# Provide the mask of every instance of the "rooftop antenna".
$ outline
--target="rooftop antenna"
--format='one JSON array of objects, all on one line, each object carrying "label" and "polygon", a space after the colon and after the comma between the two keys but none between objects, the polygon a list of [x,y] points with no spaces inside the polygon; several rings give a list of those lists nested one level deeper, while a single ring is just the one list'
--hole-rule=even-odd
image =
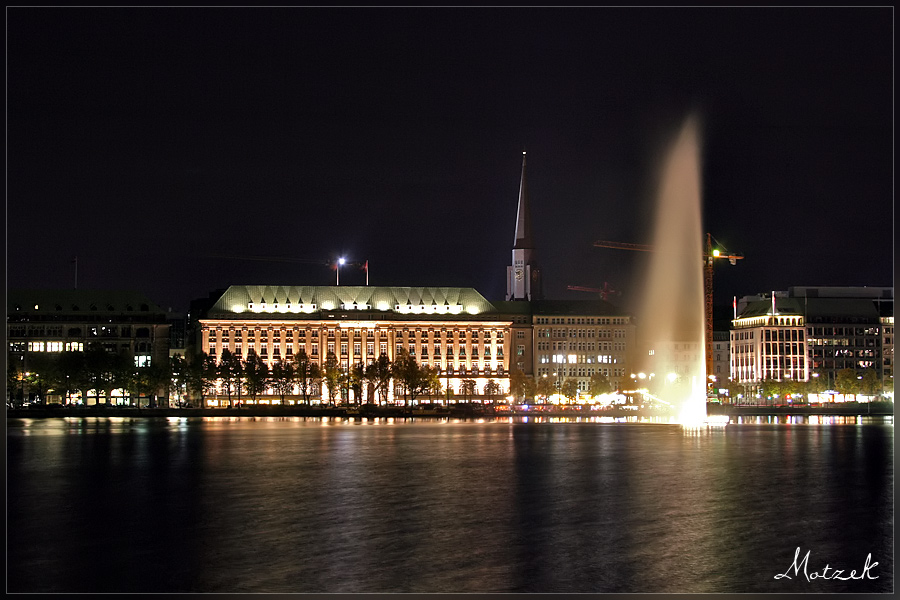
[{"label": "rooftop antenna", "polygon": [[75,263],[74,264],[74,289],[77,289],[77,274],[78,260],[77,255],[71,262]]}]

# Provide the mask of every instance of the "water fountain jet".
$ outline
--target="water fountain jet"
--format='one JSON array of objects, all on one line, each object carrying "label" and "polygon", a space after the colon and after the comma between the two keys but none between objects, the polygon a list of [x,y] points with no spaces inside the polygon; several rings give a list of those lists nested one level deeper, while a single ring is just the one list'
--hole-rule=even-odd
[{"label": "water fountain jet", "polygon": [[656,395],[676,407],[678,423],[685,425],[706,423],[705,305],[702,246],[703,240],[699,123],[694,115],[686,119],[666,157],[656,201],[653,246],[638,315],[641,329],[650,351],[653,371],[667,375],[657,379],[663,382]]}]

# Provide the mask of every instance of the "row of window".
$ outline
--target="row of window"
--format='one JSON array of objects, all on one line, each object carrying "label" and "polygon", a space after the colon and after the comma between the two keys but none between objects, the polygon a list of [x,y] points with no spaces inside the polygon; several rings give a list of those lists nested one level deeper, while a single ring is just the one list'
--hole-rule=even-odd
[{"label": "row of window", "polygon": [[538,356],[538,362],[542,364],[555,363],[586,364],[610,364],[623,362],[621,357],[612,355],[555,355],[542,354]]},{"label": "row of window", "polygon": [[625,374],[625,367],[616,367],[612,368],[608,367],[577,367],[563,368],[559,371],[546,367],[538,367],[537,374],[538,377],[591,377],[596,374],[600,374],[609,377],[623,377]]},{"label": "row of window", "polygon": [[566,329],[538,328],[536,331],[536,337],[541,338],[598,338],[605,339],[616,338],[621,339],[626,338],[626,330],[622,329],[611,330],[607,329],[593,330],[595,329]]},{"label": "row of window", "polygon": [[[9,342],[9,350],[13,352],[84,352],[84,342],[40,341],[29,341],[27,342]],[[102,347],[109,352],[128,351],[132,349],[130,344],[103,343]],[[149,353],[151,350],[151,344],[147,342],[134,343],[133,351],[137,353]]]},{"label": "row of window", "polygon": [[549,324],[604,325],[624,325],[629,323],[629,317],[606,317],[602,318],[590,317],[535,317],[534,322],[537,324]]},{"label": "row of window", "polygon": [[[85,328],[79,327],[71,327],[66,330],[66,337],[121,337],[128,338],[132,337],[132,326],[92,325]],[[23,326],[9,326],[8,331],[10,337],[63,337],[63,326],[32,326],[27,328]],[[134,336],[139,338],[150,337],[150,328],[144,327],[134,328]]]},{"label": "row of window", "polygon": [[[488,338],[493,337],[499,339],[505,338],[503,329],[471,330],[460,329],[440,330],[433,329],[421,330],[397,329],[392,331],[396,337],[412,337],[417,336],[423,338],[429,335],[433,338],[443,337],[452,338],[457,334],[461,337],[466,337],[467,333],[472,339],[477,339],[481,336]],[[210,338],[219,335],[227,338],[232,332],[237,339],[246,331],[247,337],[253,337],[257,332],[262,335],[267,332],[272,334],[276,337],[286,334],[296,333],[298,337],[305,338],[308,330],[313,334],[320,334],[322,331],[298,327],[282,329],[268,328],[231,328],[217,327],[208,329]],[[337,337],[336,332],[340,331],[340,337],[346,338],[350,337],[361,338],[388,337],[388,330],[379,330],[376,337],[375,330],[347,329],[324,329],[325,336],[331,338]],[[353,336],[349,335],[352,330]]]}]

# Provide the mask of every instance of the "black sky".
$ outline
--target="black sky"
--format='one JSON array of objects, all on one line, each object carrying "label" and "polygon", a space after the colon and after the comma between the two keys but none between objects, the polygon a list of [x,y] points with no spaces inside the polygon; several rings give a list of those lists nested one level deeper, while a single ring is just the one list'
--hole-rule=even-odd
[{"label": "black sky", "polygon": [[[7,8],[7,286],[62,289],[74,285],[73,257],[78,256],[78,288],[137,288],[163,306],[185,311],[190,300],[231,284],[330,285],[335,273],[320,263],[241,260],[233,257],[287,257],[300,261],[369,260],[372,285],[473,286],[491,300],[502,299],[513,237],[521,152],[526,148],[534,234],[550,298],[590,298],[565,286],[612,286],[629,299],[640,254],[592,247],[596,239],[646,243],[655,174],[665,144],[691,109],[698,111],[704,124],[704,227],[729,250],[746,255],[736,266],[716,266],[716,304],[730,306],[731,297],[797,285],[893,285],[893,8],[222,8]],[[364,284],[364,272],[344,267],[341,284]]]}]

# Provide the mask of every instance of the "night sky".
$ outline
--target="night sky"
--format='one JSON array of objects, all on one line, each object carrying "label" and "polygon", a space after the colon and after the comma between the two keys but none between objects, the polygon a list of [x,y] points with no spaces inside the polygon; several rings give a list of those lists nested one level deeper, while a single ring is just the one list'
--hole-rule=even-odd
[{"label": "night sky", "polygon": [[[715,302],[730,309],[731,297],[800,285],[893,286],[893,8],[518,8],[7,8],[7,285],[11,288],[71,288],[75,281],[74,257],[78,257],[78,288],[139,289],[164,308],[185,311],[190,301],[233,284],[332,285],[336,274],[325,264],[337,257],[369,262],[371,285],[475,287],[490,300],[502,300],[513,240],[522,149],[526,150],[534,236],[548,298],[592,298],[565,286],[609,286],[622,292],[613,302],[630,303],[643,254],[593,247],[597,239],[648,244],[656,176],[664,148],[689,112],[697,111],[703,123],[704,228],[729,250],[746,256],[736,265],[716,264]],[[363,285],[366,273],[349,265],[341,269],[341,284]]]}]

